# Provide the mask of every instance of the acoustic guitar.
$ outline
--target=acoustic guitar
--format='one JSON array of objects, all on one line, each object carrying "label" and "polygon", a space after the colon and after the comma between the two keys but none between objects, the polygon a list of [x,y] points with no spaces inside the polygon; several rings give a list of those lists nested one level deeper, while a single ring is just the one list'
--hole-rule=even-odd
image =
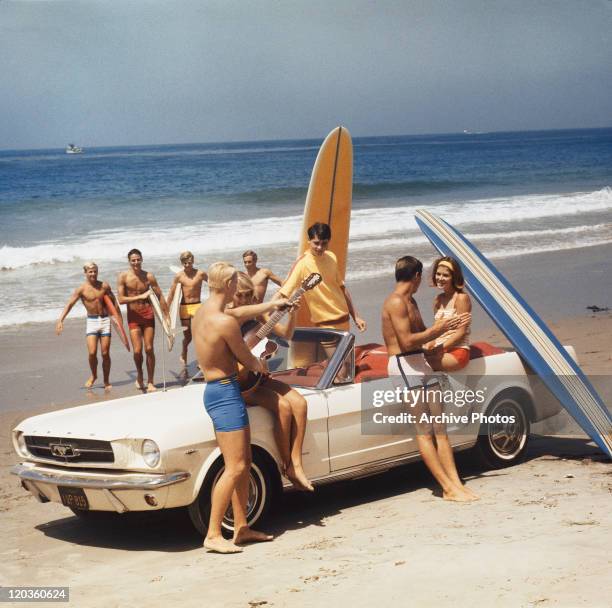
[{"label": "acoustic guitar", "polygon": [[[275,326],[291,309],[292,305],[296,303],[305,292],[311,290],[319,284],[322,280],[322,276],[317,273],[312,273],[306,278],[290,297],[286,306],[272,314],[266,323],[257,322],[254,326],[250,325],[243,338],[249,349],[252,351],[270,334]],[[253,390],[260,384],[264,377],[261,373],[250,371],[239,363],[238,366],[238,380],[240,387],[242,393],[247,393]],[[258,357],[263,360],[268,360],[276,353],[278,346],[274,341],[266,341],[265,347]]]}]

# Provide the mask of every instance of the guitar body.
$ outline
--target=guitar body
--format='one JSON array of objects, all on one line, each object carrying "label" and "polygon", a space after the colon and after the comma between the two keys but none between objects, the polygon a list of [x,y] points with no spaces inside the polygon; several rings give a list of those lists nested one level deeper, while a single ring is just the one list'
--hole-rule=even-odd
[{"label": "guitar body", "polygon": [[[304,292],[312,289],[321,282],[322,278],[319,274],[313,273],[303,281],[301,286],[296,290],[288,300],[288,305],[283,309],[275,312],[265,324],[254,320],[247,322],[242,326],[243,340],[253,355],[263,360],[268,360],[278,351],[278,345],[274,342],[267,340],[267,336],[272,332],[275,325],[290,309],[293,304],[298,301]],[[237,377],[242,395],[251,392],[261,384],[266,375],[250,371],[238,361],[238,373]]]}]

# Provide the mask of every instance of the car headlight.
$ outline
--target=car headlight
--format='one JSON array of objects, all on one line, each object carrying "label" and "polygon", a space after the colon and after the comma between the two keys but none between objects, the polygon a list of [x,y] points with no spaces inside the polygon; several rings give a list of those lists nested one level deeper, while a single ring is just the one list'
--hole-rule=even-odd
[{"label": "car headlight", "polygon": [[146,464],[152,468],[156,467],[160,460],[160,451],[158,446],[153,440],[147,439],[143,441],[142,448],[142,452],[143,458]]},{"label": "car headlight", "polygon": [[24,432],[18,431],[14,437],[14,442],[15,448],[17,452],[20,456],[25,457],[29,456],[29,454],[25,440]]}]

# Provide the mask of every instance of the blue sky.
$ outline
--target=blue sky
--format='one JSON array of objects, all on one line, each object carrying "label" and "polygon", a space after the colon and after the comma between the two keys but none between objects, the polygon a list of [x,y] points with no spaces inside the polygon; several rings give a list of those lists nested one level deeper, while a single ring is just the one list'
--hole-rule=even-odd
[{"label": "blue sky", "polygon": [[595,127],[612,126],[612,4],[609,0],[439,1],[287,0],[283,1],[183,0],[0,0],[0,52],[3,62],[0,84],[0,148],[62,147],[70,140],[85,146],[321,137],[337,124],[347,124],[354,136],[445,132]]}]

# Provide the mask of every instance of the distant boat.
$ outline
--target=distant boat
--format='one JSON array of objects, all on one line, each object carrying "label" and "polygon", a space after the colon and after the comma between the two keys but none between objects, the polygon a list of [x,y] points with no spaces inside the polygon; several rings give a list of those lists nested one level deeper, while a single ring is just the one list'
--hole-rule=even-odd
[{"label": "distant boat", "polygon": [[74,145],[74,144],[70,143],[66,148],[65,152],[67,153],[65,154],[79,154],[83,153],[83,149],[80,147]]}]

